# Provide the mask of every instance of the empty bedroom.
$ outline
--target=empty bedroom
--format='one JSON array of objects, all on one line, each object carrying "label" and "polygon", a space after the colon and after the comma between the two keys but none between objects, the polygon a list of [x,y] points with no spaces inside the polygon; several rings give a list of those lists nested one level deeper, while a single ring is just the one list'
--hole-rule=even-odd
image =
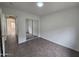
[{"label": "empty bedroom", "polygon": [[79,57],[79,2],[0,2],[0,56],[3,57]]}]

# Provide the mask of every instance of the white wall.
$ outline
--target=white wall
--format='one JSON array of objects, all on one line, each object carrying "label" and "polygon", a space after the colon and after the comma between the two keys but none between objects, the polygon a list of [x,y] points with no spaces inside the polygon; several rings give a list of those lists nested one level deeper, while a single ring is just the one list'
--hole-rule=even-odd
[{"label": "white wall", "polygon": [[16,16],[16,26],[18,27],[16,27],[18,34],[18,42],[21,43],[26,41],[26,31],[27,31],[25,22],[27,21],[25,21],[28,17],[28,19],[32,19],[37,20],[39,18],[37,16],[30,14],[29,13],[18,10],[9,8],[3,8],[3,13],[7,15],[5,16],[10,15]]},{"label": "white wall", "polygon": [[79,23],[79,7],[72,7],[67,9],[66,9],[55,12],[49,15],[45,16],[41,18],[39,19],[41,19],[40,22],[41,26],[40,24],[41,30],[41,37],[42,37],[50,41],[61,45],[75,50],[79,51],[79,34],[78,36],[79,32],[79,25],[78,27]]}]

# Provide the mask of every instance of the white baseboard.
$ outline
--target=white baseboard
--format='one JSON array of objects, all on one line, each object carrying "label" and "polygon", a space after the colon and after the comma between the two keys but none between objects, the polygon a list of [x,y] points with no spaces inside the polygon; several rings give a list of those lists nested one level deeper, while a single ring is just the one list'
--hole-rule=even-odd
[{"label": "white baseboard", "polygon": [[70,49],[74,50],[79,52],[79,49],[74,48],[70,46],[64,45],[61,44],[61,43],[54,41],[53,41],[42,36],[40,37],[43,38],[49,41],[57,44]]}]

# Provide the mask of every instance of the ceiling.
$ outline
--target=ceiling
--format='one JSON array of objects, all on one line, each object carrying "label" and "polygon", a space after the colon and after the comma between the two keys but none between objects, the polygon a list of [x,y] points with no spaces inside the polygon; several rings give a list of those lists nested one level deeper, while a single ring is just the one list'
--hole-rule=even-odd
[{"label": "ceiling", "polygon": [[78,2],[44,2],[44,6],[42,7],[37,7],[36,2],[0,2],[0,6],[8,7],[13,8],[20,10],[25,11],[32,14],[40,16],[43,16],[54,12],[57,11],[67,8],[69,8],[73,6],[78,6],[79,4]]}]

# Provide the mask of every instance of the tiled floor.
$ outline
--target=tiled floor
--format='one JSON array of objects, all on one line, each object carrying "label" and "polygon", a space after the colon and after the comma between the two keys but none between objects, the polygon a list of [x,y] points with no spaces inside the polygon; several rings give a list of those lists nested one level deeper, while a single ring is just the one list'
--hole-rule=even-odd
[{"label": "tiled floor", "polygon": [[59,45],[46,40],[42,38],[36,38],[32,40],[31,40],[19,45],[17,45],[15,38],[9,38],[6,42],[6,51],[9,55],[7,56],[20,57],[77,57],[75,56],[79,57],[79,52],[74,51],[72,50]]}]

